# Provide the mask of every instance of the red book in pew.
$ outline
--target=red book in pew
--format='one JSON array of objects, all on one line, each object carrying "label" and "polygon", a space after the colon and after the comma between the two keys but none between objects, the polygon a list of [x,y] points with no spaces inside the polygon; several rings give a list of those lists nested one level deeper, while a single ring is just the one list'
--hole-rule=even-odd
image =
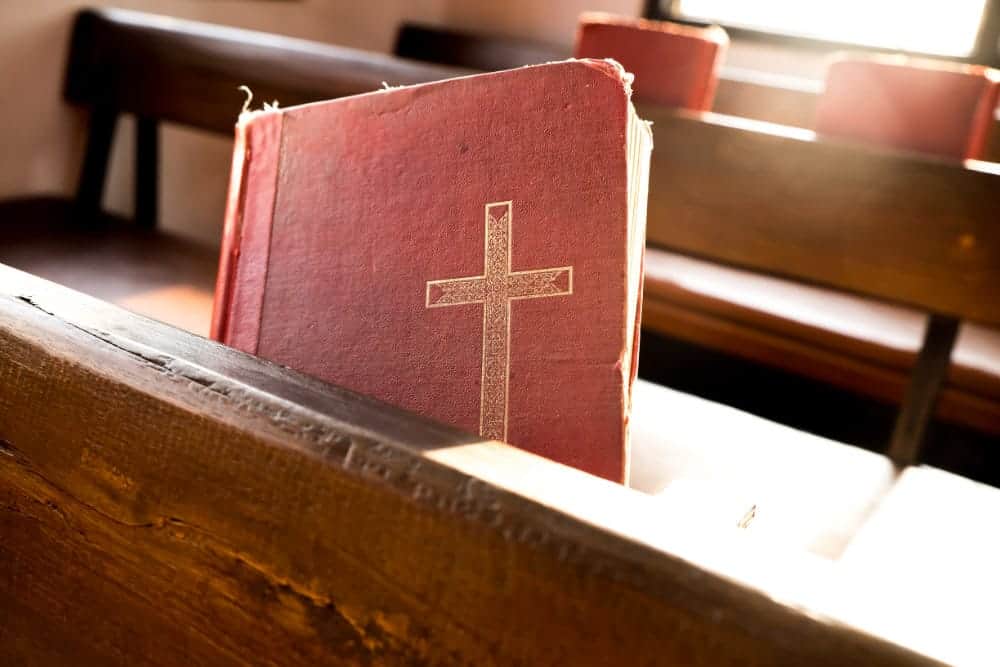
[{"label": "red book in pew", "polygon": [[819,134],[880,145],[896,149],[921,152],[959,159],[977,159],[981,157],[994,119],[1000,88],[1000,72],[983,67],[909,58],[902,56],[845,56],[832,63],[827,72],[825,90],[818,103],[815,128]]},{"label": "red book in pew", "polygon": [[381,91],[304,106],[245,114],[239,122],[212,332],[217,340],[424,415],[511,444],[619,482],[627,478],[627,422],[636,367],[647,175],[651,135],[630,104],[630,76],[614,63],[584,59]]},{"label": "red book in pew", "polygon": [[635,75],[634,92],[636,101],[700,111],[710,110],[718,79],[718,69],[729,42],[726,32],[718,26],[702,28],[671,23],[589,12],[581,15],[574,54],[578,58],[611,58],[622,64],[624,68]]}]

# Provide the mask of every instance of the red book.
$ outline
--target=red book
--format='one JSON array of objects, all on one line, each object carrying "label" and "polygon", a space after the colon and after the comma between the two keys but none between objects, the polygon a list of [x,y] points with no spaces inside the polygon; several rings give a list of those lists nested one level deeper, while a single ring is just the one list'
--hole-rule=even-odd
[{"label": "red book", "polygon": [[212,331],[217,340],[416,412],[617,481],[626,479],[627,418],[636,366],[650,132],[629,104],[629,75],[613,62],[570,61],[381,91],[240,118]]},{"label": "red book", "polygon": [[1000,72],[979,66],[963,65],[895,56],[850,56],[834,62],[828,69],[825,90],[818,103],[815,130],[820,134],[899,149],[928,153],[958,159],[981,158],[992,126],[1000,88]]},{"label": "red book", "polygon": [[580,16],[574,55],[581,58],[611,58],[622,64],[624,68],[635,75],[634,96],[636,101],[705,112],[711,108],[718,80],[718,70],[729,42],[726,32],[718,26],[702,28],[659,21],[621,17],[608,14],[587,12]]}]

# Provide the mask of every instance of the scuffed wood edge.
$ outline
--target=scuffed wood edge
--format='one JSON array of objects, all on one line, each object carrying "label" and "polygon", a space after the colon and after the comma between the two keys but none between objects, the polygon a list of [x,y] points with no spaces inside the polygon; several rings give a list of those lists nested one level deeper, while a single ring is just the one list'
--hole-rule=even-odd
[{"label": "scuffed wood edge", "polygon": [[[391,662],[499,662],[624,659],[656,661],[687,656],[710,665],[750,653],[752,664],[809,660],[814,664],[837,664],[846,656],[867,656],[884,664],[918,664],[918,657],[850,629],[805,614],[648,546],[656,526],[614,528],[613,514],[650,516],[631,492],[497,444],[488,449],[513,469],[566,483],[567,497],[549,493],[543,504],[508,491],[519,484],[495,477],[488,483],[452,468],[446,446],[478,447],[475,438],[436,425],[6,269],[0,267],[0,374],[14,393],[0,391],[0,438],[4,439],[0,486],[15,497],[14,508],[34,500],[73,505],[74,520],[114,532],[144,528],[166,535],[187,530],[212,543],[213,560],[250,564],[266,581],[267,590],[293,592],[300,603],[313,603],[324,617],[336,613],[360,632],[353,641],[382,648],[356,654]],[[117,388],[135,404],[150,405],[147,417],[171,410],[194,424],[190,451],[175,447],[165,452],[135,439],[112,451],[121,461],[107,461],[127,483],[131,471],[158,500],[153,508],[99,488],[102,461],[85,462],[86,438],[67,433],[54,441],[24,423],[47,415],[11,415],[9,404],[33,405],[17,392],[59,391],[47,379],[53,368],[79,384]],[[146,474],[162,455],[212,462],[246,484],[254,473],[265,491],[242,513],[213,504],[205,497],[187,501],[170,496],[169,480]],[[313,500],[335,516],[335,497],[369,510],[380,544],[366,544],[364,534],[310,516],[305,526],[301,503]],[[335,556],[373,590],[358,591],[337,577],[315,552]],[[226,457],[236,445],[218,447],[223,432],[259,464],[241,468]],[[304,497],[282,487],[283,475],[268,476],[269,461],[312,492]],[[401,579],[408,555],[431,554],[411,573],[436,584]],[[335,653],[318,633],[302,660]],[[267,531],[249,531],[241,523],[247,516],[268,518]],[[222,578],[238,588],[255,589],[230,572]],[[442,546],[421,551],[435,533],[447,538]],[[191,562],[192,555],[163,547],[171,557]]]}]

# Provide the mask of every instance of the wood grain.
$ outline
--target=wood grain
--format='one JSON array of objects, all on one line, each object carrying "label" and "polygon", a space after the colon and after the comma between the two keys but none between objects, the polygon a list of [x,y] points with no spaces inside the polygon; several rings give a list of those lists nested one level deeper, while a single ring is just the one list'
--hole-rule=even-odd
[{"label": "wood grain", "polygon": [[661,551],[655,523],[641,495],[499,444],[477,443],[475,436],[457,432],[0,266],[0,617],[0,661],[9,664],[560,664],[925,664],[923,658],[812,613],[807,613]]},{"label": "wood grain", "polygon": [[1000,278],[1000,175],[947,162],[817,141],[759,124],[711,114],[695,115],[644,107],[639,114],[653,122],[657,145],[652,157],[647,243],[732,265],[914,306],[926,311],[994,325],[1000,324],[1000,301],[994,297]]}]

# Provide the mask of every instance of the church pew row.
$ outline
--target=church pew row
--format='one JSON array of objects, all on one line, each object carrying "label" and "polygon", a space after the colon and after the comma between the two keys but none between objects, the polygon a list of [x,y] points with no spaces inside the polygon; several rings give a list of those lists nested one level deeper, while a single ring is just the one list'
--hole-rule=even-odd
[{"label": "church pew row", "polygon": [[[967,260],[982,268],[964,272],[986,286],[995,275],[996,255],[988,219],[995,177],[978,171],[795,138],[795,131],[759,125],[740,130],[737,120],[716,115],[693,121],[661,109],[647,108],[643,112],[656,122],[657,145],[653,162],[650,216],[650,242],[710,260],[902,301],[948,316],[940,304],[914,302],[917,293],[938,294]],[[101,196],[110,138],[106,121],[126,112],[137,113],[141,125],[169,120],[229,134],[234,111],[226,100],[238,80],[247,81],[260,92],[291,102],[348,94],[377,87],[376,79],[400,83],[453,75],[464,71],[256,33],[117,10],[81,11],[75,28],[66,85],[67,99],[92,109],[91,133],[75,205],[28,201],[4,208],[31,222],[23,230],[39,229],[38,211],[56,209],[57,226],[70,227],[81,210],[92,214]],[[875,397],[899,400],[922,338],[922,313],[866,300],[854,300],[844,312],[824,320],[805,307],[784,318],[726,302],[714,311],[711,290],[689,288],[695,268],[725,277],[725,269],[653,250],[651,254],[647,327],[811,374]],[[992,431],[998,428],[997,332],[966,322],[959,338],[955,366],[936,414]],[[926,241],[906,265],[864,259],[874,271],[860,272],[842,257],[870,249],[868,242],[850,244],[852,231],[836,239],[840,216],[855,216],[865,228],[857,239],[888,239],[893,233]],[[156,159],[155,141],[137,141],[137,194],[152,195],[152,203],[137,196],[137,219],[155,206],[155,169],[141,167]],[[809,302],[812,288],[765,277],[757,297],[786,288],[789,303]],[[944,296],[965,298],[963,305],[996,303],[984,289],[977,292],[953,284]],[[741,221],[757,211],[770,216],[757,239]],[[936,265],[928,255],[936,241],[942,254],[937,271],[914,283],[910,275]],[[907,293],[879,292],[879,284],[892,285],[899,269]],[[887,327],[902,333],[888,342],[871,333]],[[781,252],[796,254],[799,271],[786,267]],[[17,261],[20,248],[5,242],[3,254]],[[664,237],[663,233],[699,236],[698,243]],[[835,274],[809,276],[815,261]],[[144,261],[140,243],[129,242],[140,268]],[[704,242],[714,235],[735,232],[725,243]],[[974,227],[951,236],[954,227],[971,220]],[[912,249],[906,242],[882,244],[881,248]],[[755,173],[758,150],[768,173]],[[741,289],[755,283],[736,273]],[[830,327],[830,321],[848,324],[845,332]],[[923,234],[907,233],[919,223]],[[197,289],[198,278],[182,286]],[[870,326],[858,315],[869,312]],[[741,257],[730,256],[739,243]],[[165,240],[146,239],[155,247]]]},{"label": "church pew row", "polygon": [[[143,259],[148,259],[148,256],[144,256],[142,248],[158,247],[158,243],[142,245],[141,240],[137,238],[132,240],[125,239],[124,248],[124,253],[115,256],[119,262],[125,262],[132,261],[134,265],[122,267],[120,263],[116,263],[114,267],[96,265],[91,267],[91,270],[99,274],[105,270],[105,277],[112,274],[116,270],[118,270],[118,275],[128,280],[130,271],[136,274],[141,273],[144,269],[148,271],[148,266],[144,267]],[[727,549],[721,549],[703,550],[694,556],[687,559],[691,561],[702,562],[713,562],[713,559],[718,560],[718,553],[726,553]],[[654,476],[646,479],[644,483],[648,486],[650,490],[657,490],[664,486],[667,477],[661,476],[658,477]],[[124,294],[120,293],[115,296],[120,300],[133,305],[137,304],[137,298],[142,296],[139,294]],[[808,443],[809,438],[803,434],[795,434],[800,437],[795,438],[795,450],[798,451],[807,447],[804,443]],[[696,403],[702,404],[699,409],[707,413],[712,412],[718,415],[718,407],[702,402],[696,402],[686,406],[689,408]],[[761,435],[758,439],[763,443],[775,441],[772,433],[761,431]],[[665,530],[663,524],[663,518],[657,514],[655,523],[660,527],[661,537],[666,539],[662,533],[670,533],[670,531]],[[771,563],[776,563],[775,568],[779,569],[784,563],[781,558],[775,556],[771,558]],[[750,459],[759,461],[762,458],[767,458],[767,456],[762,456],[760,451],[756,450],[756,454],[751,455]],[[107,238],[106,241],[121,241],[120,235],[113,234],[113,230],[103,230],[108,232],[118,238],[114,239]],[[746,482],[747,475],[747,471],[745,470],[738,475],[740,481]],[[100,288],[107,288],[109,284],[114,285],[114,281],[104,281]],[[747,433],[747,429],[745,424],[741,424],[738,430],[743,433]],[[211,270],[211,256],[204,264],[210,269],[204,273],[207,273]],[[695,441],[689,438],[685,442],[689,447]],[[792,440],[791,435],[787,438],[783,438],[782,441],[786,441],[790,444]],[[94,280],[91,286],[98,287],[99,280]],[[873,469],[880,467],[879,463],[873,459],[874,464]],[[66,267],[49,267],[55,270],[61,270]],[[744,560],[746,554],[740,553],[739,559]],[[714,424],[721,420],[713,418],[710,422]],[[686,414],[694,410],[684,409],[682,411]],[[731,457],[727,454],[724,458],[728,461],[731,461]],[[102,230],[96,230],[91,230],[99,235]],[[664,398],[667,394],[661,394],[657,399]],[[710,659],[705,661],[711,664],[716,661]],[[690,512],[682,512],[686,516],[690,516]],[[110,247],[117,247],[121,251],[122,247],[113,245]],[[208,299],[202,299],[201,303],[206,303]],[[712,443],[705,442],[706,447],[710,446]],[[732,567],[733,563],[727,563],[727,567]],[[681,549],[681,544],[677,544],[677,548]],[[63,276],[68,276],[69,274],[63,272]],[[791,445],[786,450],[791,451]],[[767,486],[773,486],[773,484],[768,483]],[[745,571],[742,574],[749,576]],[[781,464],[779,460],[775,465]],[[168,252],[167,256],[168,260],[170,256]],[[699,432],[696,429],[691,432]],[[93,250],[98,250],[95,248],[89,248]],[[658,507],[658,511],[663,508]],[[830,443],[832,446],[836,443]],[[674,396],[676,399],[679,395]],[[179,53],[183,53],[182,49]],[[210,286],[206,289],[210,290]],[[158,314],[162,312],[158,310]],[[706,418],[706,422],[710,421]],[[660,432],[659,428],[656,432]],[[800,483],[800,487],[804,487]],[[662,404],[657,403],[658,406]]]},{"label": "church pew row", "polygon": [[0,617],[0,662],[7,664],[299,664],[376,662],[382,664],[932,664],[930,660],[866,633],[792,593],[815,576],[817,563],[801,554],[769,550],[737,537],[698,546],[679,538],[711,534],[711,526],[683,535],[664,524],[662,504],[655,499],[496,443],[488,443],[0,265]]},{"label": "church pew row", "polygon": [[[115,10],[81,12],[75,29],[66,86],[68,100],[94,108],[90,146],[81,175],[77,206],[91,210],[100,199],[108,145],[99,128],[124,111],[155,127],[150,141],[137,141],[136,218],[151,223],[146,211],[155,210],[155,168],[142,168],[156,158],[155,123],[166,120],[229,134],[233,115],[230,91],[240,81],[249,83],[262,99],[277,98],[287,104],[368,91],[387,81],[395,85],[451,76],[467,71],[262,34]],[[922,340],[922,314],[847,296],[843,310],[812,318],[809,303],[827,308],[838,300],[805,287],[765,278],[763,292],[785,289],[789,313],[732,304],[732,288],[714,296],[697,289],[672,289],[673,298],[661,304],[677,317],[657,317],[652,329],[808,374],[876,398],[899,402]],[[657,123],[658,151],[654,151],[650,215],[651,242],[660,243],[655,230],[674,227],[673,215],[688,215],[674,188],[679,172],[712,175],[716,161],[721,169],[746,170],[737,153],[722,146],[732,137],[752,136],[744,151],[759,151],[776,165],[782,165],[782,152],[800,145],[754,125],[757,134],[738,133],[722,121],[716,129],[689,133],[663,109],[648,107],[642,111]],[[868,215],[871,229],[877,228],[876,218],[899,214],[891,197],[907,195],[908,182],[900,182],[878,200],[864,179],[840,178],[841,190],[832,185],[837,176],[825,172],[843,154],[865,163],[869,154],[824,147],[808,147],[796,165],[804,170],[796,201],[785,203],[774,195],[767,213],[780,228],[769,230],[774,238],[787,238],[790,246],[802,231],[837,220],[840,214]],[[994,433],[1000,428],[1000,334],[975,324],[964,324],[949,381],[936,415]],[[403,26],[396,49],[404,54],[430,56],[478,70],[537,61],[546,54],[541,46]],[[698,282],[691,261],[659,254],[651,258],[651,288]],[[899,223],[924,229],[937,223],[930,216],[964,207],[960,201],[938,205],[930,194]],[[697,225],[706,230],[736,219],[717,220],[717,204],[704,197]],[[815,242],[798,261],[811,264],[813,256],[841,257],[846,247]],[[753,186],[760,193],[773,192],[790,173],[773,170]],[[908,168],[910,161],[885,162],[873,157],[868,169]],[[712,178],[710,185],[719,186],[717,197],[732,198],[729,179]],[[727,273],[700,266],[717,289]],[[784,266],[743,264],[752,269],[782,276]],[[985,191],[974,214],[988,214],[993,198]],[[703,246],[694,253],[710,260],[732,261]],[[820,199],[838,213],[816,221],[809,214],[822,215]],[[928,279],[932,290],[947,282],[947,272]],[[942,198],[950,195],[947,186],[925,190]],[[724,214],[738,217],[743,209],[733,205]],[[752,252],[768,252],[767,244],[755,243]],[[989,253],[989,244],[964,253]],[[865,202],[866,210],[855,211],[856,202]],[[962,172],[940,169],[958,179]],[[90,161],[91,154],[103,155],[103,160]],[[729,282],[754,285],[737,277]],[[864,293],[857,283],[845,287]],[[868,311],[871,323],[858,315]]]}]

